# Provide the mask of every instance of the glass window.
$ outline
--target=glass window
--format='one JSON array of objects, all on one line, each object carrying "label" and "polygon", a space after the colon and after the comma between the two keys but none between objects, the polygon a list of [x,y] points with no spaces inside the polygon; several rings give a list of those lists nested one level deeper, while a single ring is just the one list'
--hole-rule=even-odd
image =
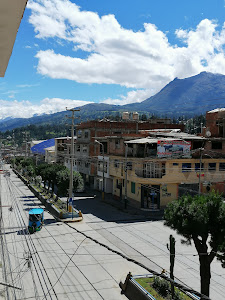
[{"label": "glass window", "polygon": [[114,166],[115,168],[119,168],[119,161],[117,160],[114,161]]},{"label": "glass window", "polygon": [[212,149],[222,149],[222,142],[217,141],[213,141],[212,144]]},{"label": "glass window", "polygon": [[82,137],[82,130],[78,130],[78,132],[77,137],[80,138]]},{"label": "glass window", "polygon": [[132,170],[132,162],[127,162],[127,170]]},{"label": "glass window", "polygon": [[182,172],[191,172],[191,163],[182,163]]},{"label": "glass window", "polygon": [[120,141],[121,140],[117,139],[115,141],[115,146],[116,148],[120,148]]},{"label": "glass window", "polygon": [[[200,169],[200,163],[195,163],[195,171],[199,171]],[[201,166],[201,170],[205,169],[204,168],[204,164],[202,162]]]},{"label": "glass window", "polygon": [[90,164],[89,162],[85,162],[85,167],[88,168],[89,168]]},{"label": "glass window", "polygon": [[209,163],[208,166],[208,170],[211,171],[215,171],[216,169],[216,163]]},{"label": "glass window", "polygon": [[135,194],[135,183],[133,182],[131,182],[131,193]]},{"label": "glass window", "polygon": [[221,171],[225,171],[225,163],[220,163],[219,166],[219,170]]},{"label": "glass window", "polygon": [[80,145],[77,145],[76,147],[76,151],[79,152],[80,152]]},{"label": "glass window", "polygon": [[117,188],[120,189],[121,187],[121,180],[118,180],[117,178],[116,182]]},{"label": "glass window", "polygon": [[87,146],[85,145],[83,145],[83,153],[86,153],[87,151]]}]

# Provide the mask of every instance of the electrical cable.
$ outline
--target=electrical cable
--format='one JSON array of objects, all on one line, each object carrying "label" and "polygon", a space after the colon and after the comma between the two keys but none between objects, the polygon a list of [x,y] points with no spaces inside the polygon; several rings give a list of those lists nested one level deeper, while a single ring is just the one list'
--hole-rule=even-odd
[{"label": "electrical cable", "polygon": [[[72,261],[73,263],[79,270],[86,279],[93,287],[93,288],[99,295],[102,299],[103,299],[101,295],[98,291],[94,286],[85,275],[76,264]],[[68,255],[66,252],[57,241],[55,238],[45,226],[45,230],[47,230],[49,234],[55,241],[60,247],[63,251],[65,254],[65,255],[69,256]],[[34,202],[32,199],[30,200]],[[18,186],[17,189],[19,189]]]},{"label": "electrical cable", "polygon": [[[23,227],[24,228],[26,226],[23,218],[20,212],[20,210],[17,201],[15,200],[16,198],[12,189],[8,181],[8,185],[10,193],[14,202],[17,214],[19,216],[19,220],[21,227]],[[35,270],[36,273],[44,295],[45,293],[39,274],[34,260],[34,256],[32,254],[31,259],[33,262],[33,263]],[[34,279],[33,272],[31,272],[35,292],[37,300],[39,298],[36,286]],[[30,253],[35,252],[37,251],[31,251],[31,250],[27,237],[26,233],[24,232],[25,239],[29,252]],[[39,263],[38,259],[37,261],[37,264],[42,275],[42,276],[48,291],[48,287],[47,285],[41,269]],[[30,241],[31,247],[33,247],[32,242],[30,235],[28,235],[28,237]]]}]

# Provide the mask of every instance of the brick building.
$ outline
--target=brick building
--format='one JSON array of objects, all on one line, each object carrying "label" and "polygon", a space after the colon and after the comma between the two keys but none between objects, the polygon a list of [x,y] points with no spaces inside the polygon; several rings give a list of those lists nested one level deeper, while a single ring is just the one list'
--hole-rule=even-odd
[{"label": "brick building", "polygon": [[203,134],[207,139],[207,141],[204,147],[207,152],[208,150],[208,155],[214,156],[216,155],[221,157],[225,157],[225,108],[219,108],[214,110],[213,110],[206,113],[206,126],[203,132]]},{"label": "brick building", "polygon": [[[123,150],[124,144],[121,140],[120,137],[126,136],[126,139],[131,139],[137,137],[143,137],[149,134],[143,131],[159,128],[163,129],[174,128],[178,128],[183,131],[184,129],[184,125],[171,124],[170,119],[158,119],[147,121],[130,120],[114,121],[104,119],[99,121],[89,121],[79,124],[76,129],[77,139],[75,147],[75,170],[79,171],[83,176],[86,183],[95,188],[101,189],[101,176],[102,172],[98,170],[98,166],[101,170],[101,162],[103,159],[102,155],[104,151],[105,169],[105,173],[106,179],[108,172],[107,165],[108,155],[115,153],[119,154]],[[112,182],[110,178],[105,180],[105,192],[112,192]],[[107,136],[112,136],[109,144],[106,139]],[[99,140],[102,144],[100,145],[94,141]],[[104,149],[101,148],[103,144]]]}]

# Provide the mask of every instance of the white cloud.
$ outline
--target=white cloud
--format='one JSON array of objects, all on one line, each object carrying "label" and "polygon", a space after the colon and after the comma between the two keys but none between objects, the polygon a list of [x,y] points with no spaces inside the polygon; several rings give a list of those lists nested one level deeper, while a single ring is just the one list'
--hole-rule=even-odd
[{"label": "white cloud", "polygon": [[19,84],[21,85],[16,85],[16,87],[21,88],[28,88],[32,87],[39,86],[39,84]]},{"label": "white cloud", "polygon": [[[203,71],[215,72],[225,74],[225,57],[224,53],[225,39],[225,25],[219,31],[215,20],[203,19],[194,30],[176,29],[175,36],[183,42],[184,46],[171,45],[168,41],[166,34],[158,29],[154,24],[145,23],[142,31],[137,32],[123,28],[118,22],[113,14],[100,17],[97,13],[82,10],[75,4],[67,0],[29,0],[28,6],[31,10],[30,22],[34,27],[37,38],[42,39],[54,38],[58,41],[70,43],[74,51],[72,56],[65,56],[63,52],[57,54],[55,49],[37,51],[38,64],[37,69],[40,74],[54,78],[73,80],[80,83],[117,84],[139,90],[128,95],[122,99],[114,99],[114,103],[127,103],[139,101],[140,90],[145,89],[146,96],[153,87],[156,92],[176,77],[183,78],[195,75]],[[78,49],[85,51],[88,56],[84,59],[75,56]]]},{"label": "white cloud", "polygon": [[141,102],[145,100],[156,93],[158,91],[154,89],[150,90],[151,89],[144,89],[142,90],[135,90],[128,92],[126,96],[122,95],[117,99],[112,99],[110,98],[103,101],[102,102],[107,104],[122,105],[128,104],[136,102]]},{"label": "white cloud", "polygon": [[85,101],[75,100],[55,98],[45,98],[39,103],[41,104],[34,104],[29,101],[21,101],[13,100],[15,101],[0,100],[0,108],[1,106],[0,115],[0,119],[3,119],[7,117],[18,118],[28,118],[34,116],[32,115],[50,114],[66,110],[66,106],[68,108],[72,108],[84,105],[89,103],[91,102]]}]

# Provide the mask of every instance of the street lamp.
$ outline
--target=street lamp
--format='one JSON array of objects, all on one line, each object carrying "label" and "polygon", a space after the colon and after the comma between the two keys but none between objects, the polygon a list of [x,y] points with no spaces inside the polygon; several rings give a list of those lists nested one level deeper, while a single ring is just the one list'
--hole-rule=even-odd
[{"label": "street lamp", "polygon": [[104,191],[105,187],[105,175],[104,170],[105,166],[104,155],[104,145],[100,142],[97,140],[95,140],[95,143],[97,143],[102,146],[103,163],[103,177],[102,192],[102,201],[104,201],[105,195]]}]

